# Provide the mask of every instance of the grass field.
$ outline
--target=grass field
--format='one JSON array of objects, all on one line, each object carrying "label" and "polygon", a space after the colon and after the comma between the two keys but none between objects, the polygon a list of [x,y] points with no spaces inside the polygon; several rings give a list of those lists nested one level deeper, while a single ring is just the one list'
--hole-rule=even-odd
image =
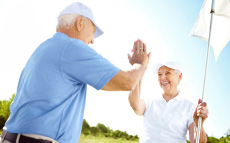
[{"label": "grass field", "polygon": [[131,141],[121,138],[116,139],[108,137],[98,137],[92,136],[88,135],[90,136],[81,135],[79,142],[80,143],[138,143],[138,141]]},{"label": "grass field", "polygon": [[[138,143],[138,141],[129,141],[122,138],[117,139],[106,137],[101,137],[89,136],[91,135],[87,136],[81,135],[79,142],[80,143]],[[3,130],[0,130],[0,135],[2,131]]]}]

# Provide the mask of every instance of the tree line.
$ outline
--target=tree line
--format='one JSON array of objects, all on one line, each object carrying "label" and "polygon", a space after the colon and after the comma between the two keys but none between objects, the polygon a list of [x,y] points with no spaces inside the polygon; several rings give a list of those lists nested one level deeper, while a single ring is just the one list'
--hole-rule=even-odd
[{"label": "tree line", "polygon": [[[88,135],[99,136],[109,137],[116,138],[124,138],[128,140],[138,140],[138,136],[136,134],[135,136],[127,134],[128,133],[124,132],[118,130],[114,131],[108,127],[100,123],[98,123],[96,127],[92,126],[92,128],[84,118],[83,122],[81,135],[82,134],[86,136]],[[9,100],[5,100],[1,101],[0,99],[0,130],[2,130],[10,114],[10,106],[13,101],[15,94],[13,94],[10,98]]]},{"label": "tree line", "polygon": [[131,140],[138,141],[139,139],[140,138],[136,135],[134,135],[136,136],[130,135],[126,132],[125,132],[118,130],[113,131],[113,130],[108,127],[107,127],[103,124],[99,123],[95,126],[92,126],[92,128],[84,118],[83,122],[81,134],[88,136],[86,135],[88,135],[108,137],[111,137],[116,139],[117,138],[122,138],[127,140]]},{"label": "tree line", "polygon": [[14,94],[9,98],[11,99],[7,100],[0,101],[0,129],[2,129],[4,127],[5,123],[7,120],[10,114],[10,106],[13,101],[13,100],[15,96],[15,94]]},{"label": "tree line", "polygon": [[[86,136],[91,135],[96,136],[100,136],[116,138],[123,138],[127,140],[137,140],[140,138],[136,135],[134,136],[122,131],[118,130],[113,131],[113,130],[100,123],[99,122],[96,126],[92,126],[92,128],[84,118],[83,122],[81,134]],[[2,130],[10,114],[10,106],[13,101],[15,94],[14,94],[8,99],[10,100],[5,100],[1,101],[0,99],[0,130]],[[221,137],[220,139],[213,137],[208,137],[208,139],[207,143],[230,143],[230,128],[225,135],[226,135],[225,137]]]}]

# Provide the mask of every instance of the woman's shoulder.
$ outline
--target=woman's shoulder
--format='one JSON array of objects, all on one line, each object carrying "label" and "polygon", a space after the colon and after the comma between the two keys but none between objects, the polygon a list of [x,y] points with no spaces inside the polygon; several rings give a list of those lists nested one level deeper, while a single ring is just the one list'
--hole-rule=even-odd
[{"label": "woman's shoulder", "polygon": [[[181,91],[180,91],[179,95],[179,99],[183,102],[184,102],[190,105],[195,105],[194,101],[192,101],[190,96],[185,93]],[[187,95],[187,96],[186,97],[186,95]]]}]

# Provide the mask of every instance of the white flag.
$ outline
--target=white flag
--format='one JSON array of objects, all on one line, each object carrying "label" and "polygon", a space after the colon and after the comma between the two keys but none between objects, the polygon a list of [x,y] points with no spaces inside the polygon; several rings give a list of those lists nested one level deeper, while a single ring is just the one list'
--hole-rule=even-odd
[{"label": "white flag", "polygon": [[[215,58],[215,61],[217,61],[218,57],[222,50],[230,40],[230,0],[215,0],[214,10],[215,12],[213,16],[211,36],[211,40],[210,43],[213,49]],[[201,10],[194,26],[190,34],[192,36],[196,36],[205,40],[208,41],[209,32],[211,15],[210,13],[212,0],[205,0],[204,2]]]}]

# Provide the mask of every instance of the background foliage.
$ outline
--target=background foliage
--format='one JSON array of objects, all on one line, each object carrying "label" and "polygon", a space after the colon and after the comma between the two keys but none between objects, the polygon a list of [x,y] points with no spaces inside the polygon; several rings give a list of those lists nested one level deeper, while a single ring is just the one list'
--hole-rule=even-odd
[{"label": "background foliage", "polygon": [[13,101],[13,100],[15,96],[15,94],[13,94],[11,98],[8,100],[6,100],[0,101],[0,128],[1,130],[4,126],[4,125],[10,114],[10,106]]},{"label": "background foliage", "polygon": [[116,139],[121,138],[125,140],[138,141],[138,139],[139,139],[137,135],[133,136],[134,135],[129,135],[128,133],[120,131],[121,130],[116,130],[114,131],[108,127],[107,128],[104,124],[98,123],[95,127],[93,126],[91,127],[85,119],[84,119],[82,127],[82,136],[87,136],[104,137],[108,137]]},{"label": "background foliage", "polygon": [[[83,122],[81,136],[79,143],[99,143],[97,142],[104,143],[110,142],[117,143],[137,143],[139,139],[140,138],[136,135],[134,136],[122,131],[118,130],[113,130],[101,123],[99,123],[95,126],[90,126],[86,120],[84,118]],[[0,133],[1,133],[5,123],[7,120],[10,114],[10,106],[13,101],[15,94],[13,94],[9,100],[6,100],[0,101]],[[208,137],[208,139],[207,143],[230,143],[230,128],[225,135],[227,135],[224,137],[220,137],[222,138],[218,139],[214,137]]]}]

